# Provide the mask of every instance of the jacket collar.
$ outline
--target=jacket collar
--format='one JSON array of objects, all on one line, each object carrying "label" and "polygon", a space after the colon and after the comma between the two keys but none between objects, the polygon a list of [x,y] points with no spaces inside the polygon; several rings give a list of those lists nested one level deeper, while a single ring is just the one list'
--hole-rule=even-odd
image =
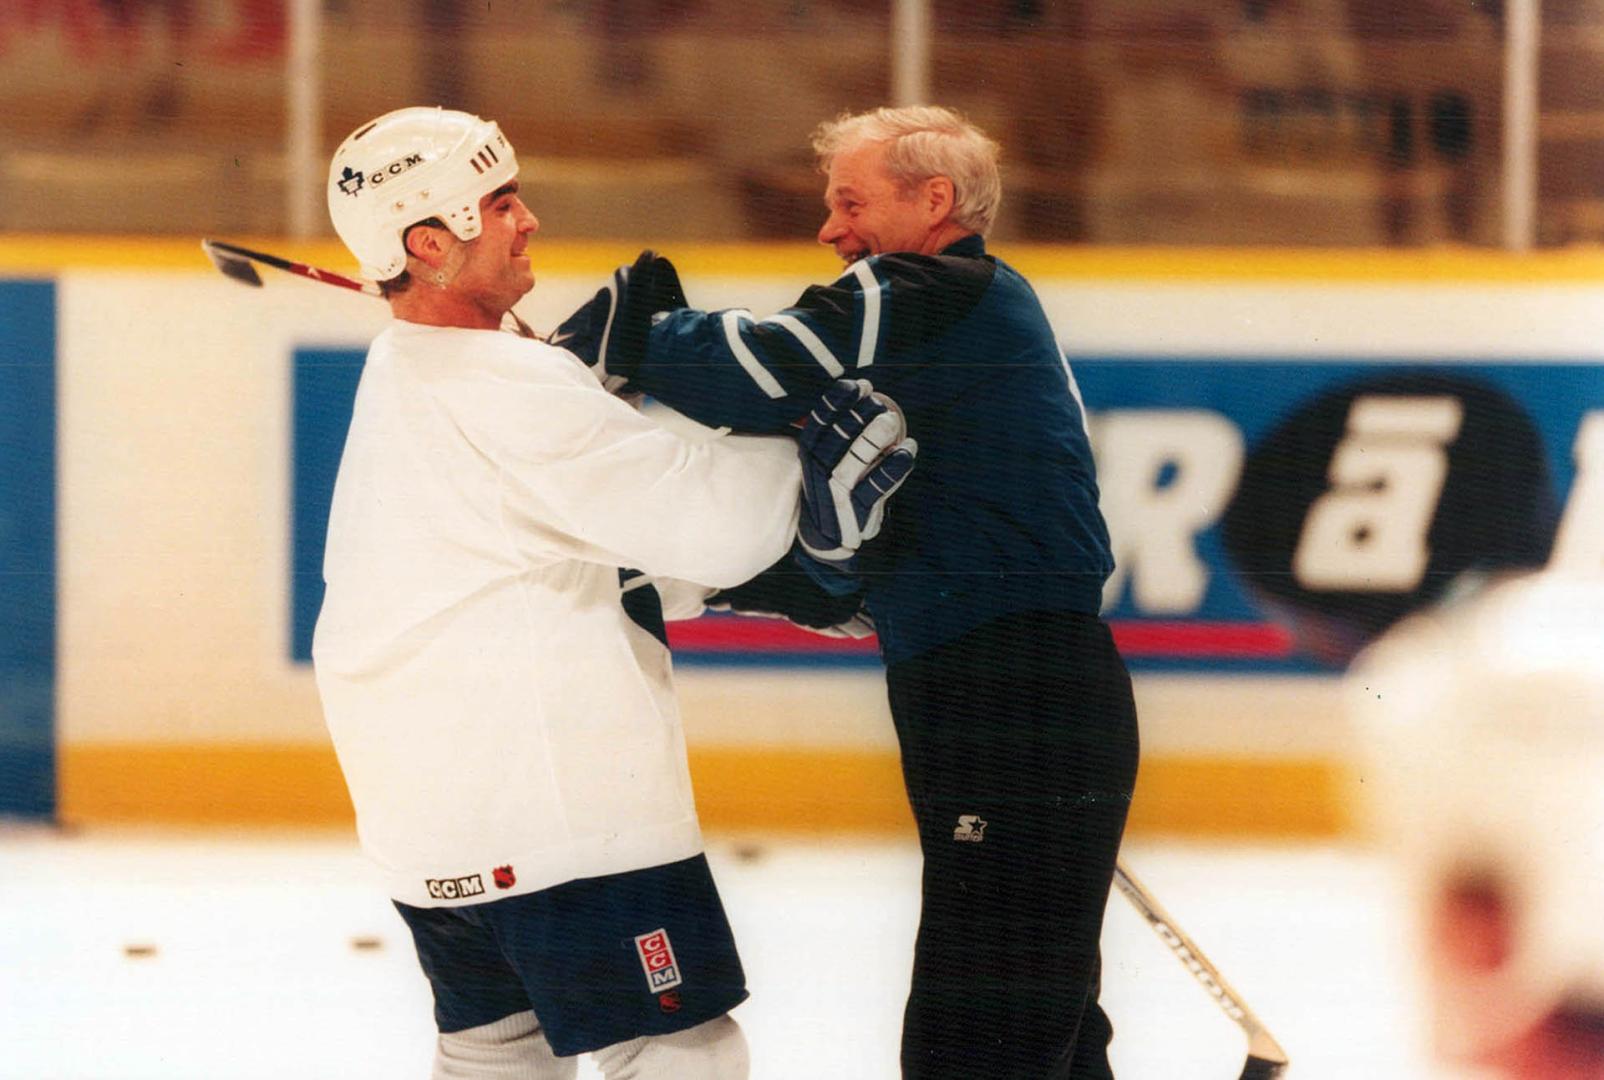
[{"label": "jacket collar", "polygon": [[954,242],[941,251],[940,255],[966,257],[980,257],[986,254],[984,238],[978,234],[971,234]]}]

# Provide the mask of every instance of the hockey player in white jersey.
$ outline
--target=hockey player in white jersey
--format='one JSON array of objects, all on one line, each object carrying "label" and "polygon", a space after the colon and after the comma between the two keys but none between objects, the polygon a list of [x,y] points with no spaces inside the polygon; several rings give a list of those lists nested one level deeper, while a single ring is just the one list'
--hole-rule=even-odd
[{"label": "hockey player in white jersey", "polygon": [[803,460],[790,437],[729,437],[693,443],[658,426],[606,390],[571,352],[500,328],[534,280],[526,245],[539,224],[519,196],[515,153],[495,124],[461,112],[416,107],[388,114],[355,131],[334,154],[327,193],[335,230],[389,299],[395,319],[371,344],[334,492],[325,557],[327,591],[312,650],[327,722],[354,805],[361,845],[383,870],[433,988],[439,1032],[434,1077],[570,1078],[588,1051],[608,1078],[743,1078],[747,1072],[745,1039],[727,1012],[747,996],[738,956],[703,854],[661,619],[697,613],[713,588],[737,585],[785,557],[798,537],[800,488],[804,547],[827,559],[848,560],[913,462],[897,411],[868,396],[868,384],[838,384],[812,414]]},{"label": "hockey player in white jersey", "polygon": [[1374,831],[1396,849],[1407,877],[1439,1057],[1519,1080],[1598,1080],[1604,1076],[1604,669],[1604,578],[1567,577],[1551,571],[1507,580],[1462,603],[1448,603],[1404,621],[1364,652],[1349,675],[1350,707],[1366,754],[1362,784]]}]

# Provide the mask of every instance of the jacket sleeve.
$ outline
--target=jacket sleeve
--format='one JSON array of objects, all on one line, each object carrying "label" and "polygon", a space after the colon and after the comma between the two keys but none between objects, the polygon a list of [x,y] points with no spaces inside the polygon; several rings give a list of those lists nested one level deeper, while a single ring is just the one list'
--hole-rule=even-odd
[{"label": "jacket sleeve", "polygon": [[793,306],[761,320],[742,309],[707,312],[684,309],[669,313],[650,330],[647,353],[630,377],[631,385],[702,423],[750,432],[780,433],[801,417],[830,382],[841,377],[873,377],[872,367],[883,345],[886,281],[870,259],[857,262],[832,284],[810,287]]},{"label": "jacket sleeve", "polygon": [[527,355],[502,357],[498,380],[464,383],[460,390],[444,389],[440,398],[465,436],[497,467],[505,535],[533,562],[567,558],[638,569],[650,575],[721,587],[745,581],[788,552],[795,535],[801,475],[794,443],[788,437],[732,436],[696,442],[666,430],[601,388],[581,364],[564,352],[513,340],[513,348],[547,350],[533,366]]}]

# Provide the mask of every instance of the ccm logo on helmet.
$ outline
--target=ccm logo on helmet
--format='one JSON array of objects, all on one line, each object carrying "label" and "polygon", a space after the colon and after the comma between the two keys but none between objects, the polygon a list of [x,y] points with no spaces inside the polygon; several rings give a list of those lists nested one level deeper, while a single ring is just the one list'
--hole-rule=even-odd
[{"label": "ccm logo on helmet", "polygon": [[422,154],[411,154],[403,158],[398,159],[365,176],[350,166],[344,168],[338,187],[347,195],[357,195],[367,183],[377,187],[388,179],[399,175],[424,162]]}]

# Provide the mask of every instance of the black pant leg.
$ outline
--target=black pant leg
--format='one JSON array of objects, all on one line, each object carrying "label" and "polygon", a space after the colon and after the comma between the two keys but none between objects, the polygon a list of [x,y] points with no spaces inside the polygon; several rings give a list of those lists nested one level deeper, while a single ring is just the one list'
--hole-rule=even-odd
[{"label": "black pant leg", "polygon": [[904,772],[924,854],[923,905],[903,1041],[903,1074],[910,1078],[1108,1078],[1106,1048],[1112,1031],[1097,1001],[1102,921],[1136,770],[1137,734],[1129,680],[1105,627],[1093,617],[1041,612],[1008,616],[888,671],[891,706],[902,748]]}]

